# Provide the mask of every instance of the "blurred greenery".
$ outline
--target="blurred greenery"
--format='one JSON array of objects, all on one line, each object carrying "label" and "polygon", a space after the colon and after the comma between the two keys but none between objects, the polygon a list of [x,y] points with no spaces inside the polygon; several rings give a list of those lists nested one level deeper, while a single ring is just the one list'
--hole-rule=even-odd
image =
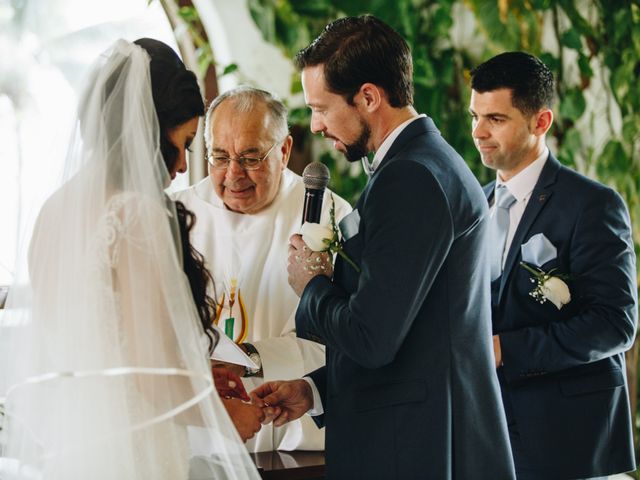
[{"label": "blurred greenery", "polygon": [[[640,89],[633,86],[640,71],[640,10],[638,1],[512,0],[467,0],[463,1],[403,0],[392,2],[381,0],[248,0],[250,11],[265,40],[279,46],[287,57],[292,57],[318,35],[327,23],[341,16],[371,13],[387,22],[406,38],[412,49],[414,61],[415,103],[417,110],[432,116],[445,137],[467,161],[481,183],[488,181],[493,173],[482,166],[470,135],[470,120],[467,111],[470,92],[468,82],[470,69],[493,55],[505,50],[526,50],[542,58],[556,74],[558,101],[555,110],[556,118],[552,133],[552,146],[562,162],[617,189],[625,198],[632,214],[636,246],[640,241],[640,207],[638,201],[640,157]],[[344,161],[335,161],[333,153],[324,153],[323,158],[335,171],[333,189],[347,198],[355,198],[363,182],[345,181],[344,174],[354,175]],[[307,128],[310,121],[306,109],[292,110],[291,124]],[[586,93],[590,90],[599,95],[604,108],[597,112],[587,109]],[[298,74],[291,80],[291,93],[302,91]],[[456,20],[468,15],[470,11],[474,21],[456,24]]]},{"label": "blurred greenery", "polygon": [[[204,78],[210,66],[217,68],[217,76],[220,77],[234,72],[239,68],[234,62],[225,66],[219,66],[215,60],[211,46],[204,32],[199,14],[197,10],[193,5],[185,6],[180,6],[178,1],[176,0],[177,14],[184,23],[195,48],[195,53],[198,66],[199,77]],[[150,3],[154,0],[149,0]]]}]

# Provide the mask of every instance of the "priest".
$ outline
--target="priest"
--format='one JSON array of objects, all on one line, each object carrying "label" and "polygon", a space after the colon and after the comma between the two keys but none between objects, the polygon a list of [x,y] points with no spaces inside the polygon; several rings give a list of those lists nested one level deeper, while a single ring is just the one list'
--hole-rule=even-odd
[{"label": "priest", "polygon": [[[215,297],[218,303],[216,324],[245,351],[258,367],[253,369],[231,364],[221,364],[242,377],[248,392],[268,380],[297,378],[322,366],[325,358],[323,345],[296,337],[294,316],[299,299],[287,282],[287,250],[289,237],[300,230],[305,189],[301,177],[287,169],[292,143],[287,124],[287,108],[269,92],[250,87],[242,86],[222,94],[213,101],[205,116],[205,137],[209,166],[209,177],[174,196],[196,214],[196,223],[191,232],[191,242],[203,254],[215,281]],[[324,450],[324,433],[307,417],[282,427],[265,426],[247,445],[250,451],[287,450]],[[337,195],[326,192],[320,224],[330,225],[330,207],[335,203],[335,221],[339,220],[352,210],[350,205]]]}]

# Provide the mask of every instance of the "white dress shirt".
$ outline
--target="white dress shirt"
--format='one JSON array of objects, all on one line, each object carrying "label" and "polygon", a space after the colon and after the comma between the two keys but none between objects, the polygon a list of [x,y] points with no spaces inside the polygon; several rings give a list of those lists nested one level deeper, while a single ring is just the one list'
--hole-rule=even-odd
[{"label": "white dress shirt", "polygon": [[[500,185],[504,185],[516,200],[509,210],[509,227],[502,258],[502,267],[503,267],[517,228],[542,170],[547,160],[549,154],[549,150],[546,146],[543,153],[533,162],[523,170],[509,180],[505,182],[497,174],[495,189]],[[493,205],[489,215],[493,215],[496,207]]]},{"label": "white dress shirt", "polygon": [[373,159],[370,163],[367,157],[362,158],[362,164],[365,171],[370,177],[386,155],[392,144],[404,129],[412,122],[419,118],[425,118],[426,114],[421,114],[417,116],[410,118],[395,128],[384,140],[376,151]]}]

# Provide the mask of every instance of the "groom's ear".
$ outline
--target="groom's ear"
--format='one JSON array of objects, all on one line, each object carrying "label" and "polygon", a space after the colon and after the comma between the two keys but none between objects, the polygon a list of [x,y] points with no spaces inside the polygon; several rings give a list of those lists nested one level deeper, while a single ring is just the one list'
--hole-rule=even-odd
[{"label": "groom's ear", "polygon": [[362,109],[369,113],[372,113],[379,109],[385,97],[385,92],[376,85],[372,83],[363,83],[355,97],[358,101]]}]

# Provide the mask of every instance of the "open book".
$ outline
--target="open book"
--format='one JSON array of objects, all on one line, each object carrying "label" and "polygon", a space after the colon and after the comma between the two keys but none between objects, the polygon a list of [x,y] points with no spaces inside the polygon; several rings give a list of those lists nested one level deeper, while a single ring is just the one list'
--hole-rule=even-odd
[{"label": "open book", "polygon": [[213,327],[219,334],[219,340],[210,359],[241,365],[253,369],[257,369],[258,367],[234,341],[227,337],[223,330],[214,324]]}]

